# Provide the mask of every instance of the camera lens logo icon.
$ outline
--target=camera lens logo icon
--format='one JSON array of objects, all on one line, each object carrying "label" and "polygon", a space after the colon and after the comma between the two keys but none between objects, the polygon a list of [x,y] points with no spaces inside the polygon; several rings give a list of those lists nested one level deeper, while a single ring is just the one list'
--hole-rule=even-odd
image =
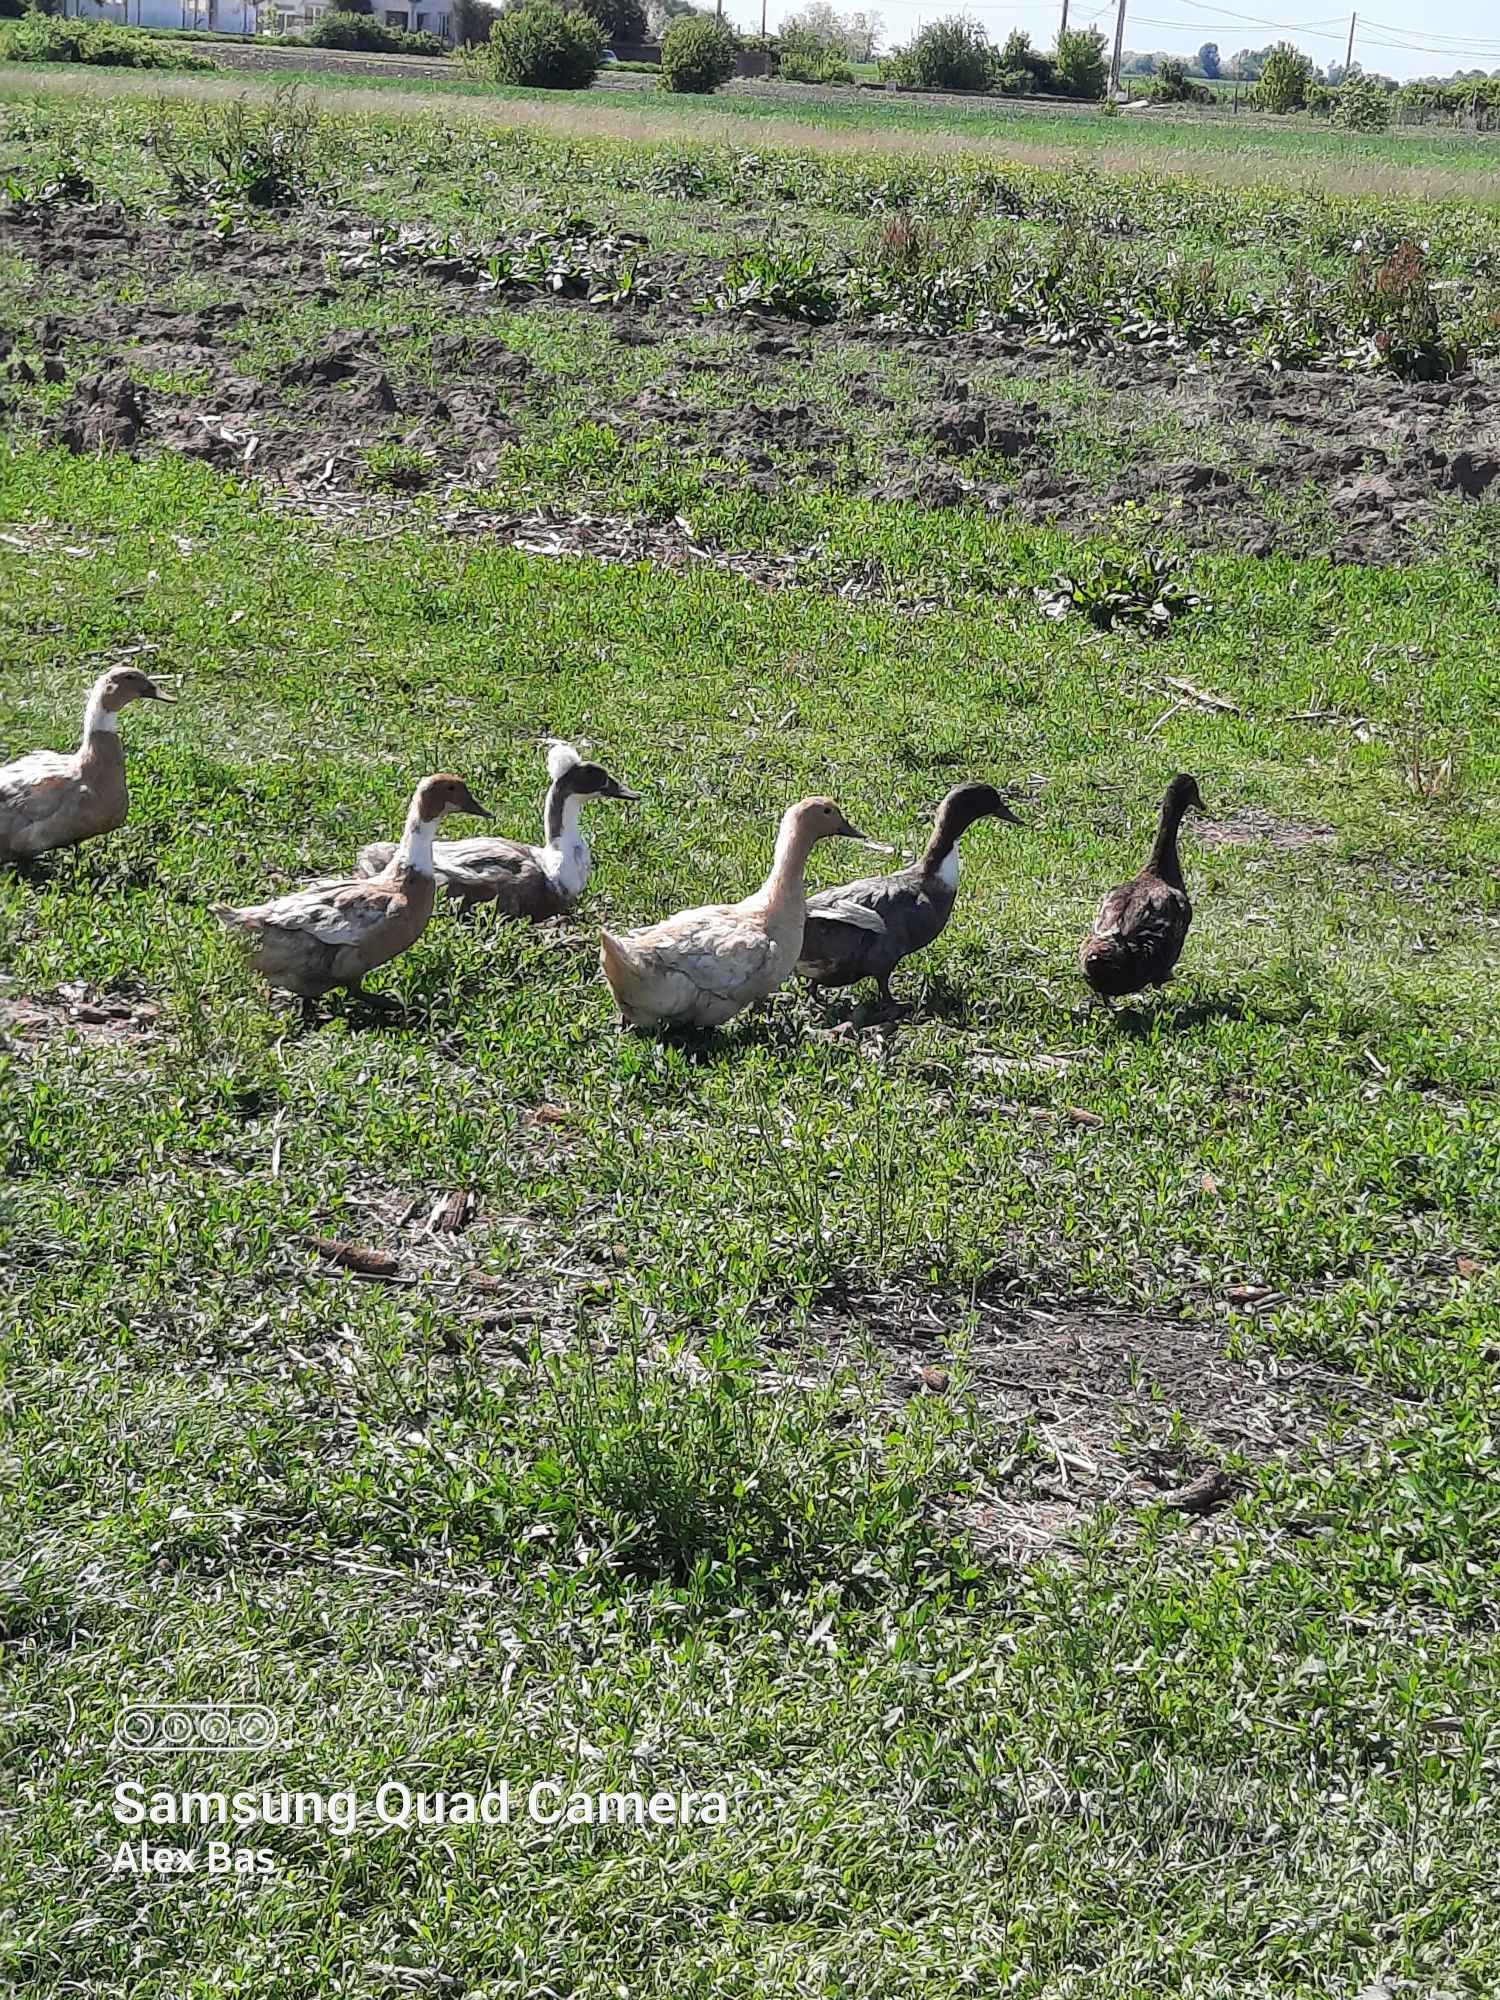
[{"label": "camera lens logo icon", "polygon": [[275,1714],[260,1704],[212,1703],[136,1703],[122,1709],[114,1725],[113,1748],[150,1753],[225,1753],[270,1750],[282,1740]]}]

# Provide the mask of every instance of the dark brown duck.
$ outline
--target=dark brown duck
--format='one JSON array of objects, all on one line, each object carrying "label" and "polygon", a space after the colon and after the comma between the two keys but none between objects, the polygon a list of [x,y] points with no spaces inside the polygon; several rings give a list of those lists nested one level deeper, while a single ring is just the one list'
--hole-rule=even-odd
[{"label": "dark brown duck", "polygon": [[885,1002],[894,1004],[889,982],[896,965],[934,942],[946,927],[955,905],[959,879],[958,842],[968,827],[982,817],[994,817],[1022,824],[994,786],[968,783],[952,790],[939,807],[929,842],[921,857],[908,868],[817,893],[808,899],[805,932],[796,972],[812,985],[842,987],[873,978]]},{"label": "dark brown duck", "polygon": [[1101,902],[1080,954],[1080,971],[1092,989],[1108,1002],[1168,981],[1180,957],[1191,922],[1192,906],[1185,887],[1178,849],[1178,830],[1188,809],[1204,810],[1195,777],[1180,773],[1172,778],[1163,799],[1156,838],[1144,868],[1135,878],[1110,890]]}]

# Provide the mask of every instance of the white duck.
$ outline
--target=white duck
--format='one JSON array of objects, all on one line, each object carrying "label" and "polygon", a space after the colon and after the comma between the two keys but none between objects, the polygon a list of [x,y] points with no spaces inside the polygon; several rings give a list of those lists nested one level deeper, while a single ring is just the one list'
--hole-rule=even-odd
[{"label": "white duck", "polygon": [[760,889],[741,902],[686,910],[654,925],[619,936],[601,930],[601,965],[626,1025],[641,1027],[664,1025],[705,1028],[721,1026],[754,1001],[768,996],[791,977],[801,952],[806,915],[805,863],[815,843],[834,836],[865,840],[829,798],[809,798],[788,808],[781,819],[771,872]]},{"label": "white duck", "polygon": [[403,835],[387,867],[374,877],[325,880],[264,905],[238,909],[212,904],[213,913],[246,944],[253,965],[269,983],[307,1000],[318,999],[340,985],[355,991],[366,974],[409,949],[423,933],[433,913],[436,893],[433,854],[435,832],[444,815],[455,812],[489,816],[458,777],[439,775],[425,777],[414,794]]},{"label": "white duck", "polygon": [[[579,820],[584,802],[593,797],[633,800],[639,797],[597,763],[585,763],[571,744],[556,742],[548,752],[549,787],[543,807],[543,844],[537,847],[521,841],[493,836],[435,843],[434,864],[437,879],[465,914],[478,903],[491,903],[506,917],[538,921],[569,913],[582,896],[591,875],[591,854]],[[362,876],[375,875],[389,864],[395,844],[381,841],[359,849],[355,871]]]},{"label": "white duck", "polygon": [[129,804],[118,718],[122,709],[134,700],[147,699],[170,703],[175,699],[137,668],[115,668],[101,677],[91,690],[85,712],[81,748],[73,754],[39,750],[0,768],[0,860],[26,859],[113,831],[126,823]]}]

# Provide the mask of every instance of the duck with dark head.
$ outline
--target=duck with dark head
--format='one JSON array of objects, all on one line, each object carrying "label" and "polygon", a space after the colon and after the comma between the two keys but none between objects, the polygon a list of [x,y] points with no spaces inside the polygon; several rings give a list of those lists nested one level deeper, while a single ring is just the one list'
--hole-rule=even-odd
[{"label": "duck with dark head", "polygon": [[994,817],[1016,825],[1023,824],[993,785],[968,782],[951,790],[939,806],[928,843],[917,861],[905,869],[822,891],[808,898],[807,920],[797,973],[813,986],[844,987],[873,978],[886,1005],[895,1005],[889,982],[896,967],[906,958],[932,945],[945,929],[955,906],[959,880],[959,839],[979,818]]},{"label": "duck with dark head", "polygon": [[1144,868],[1131,880],[1113,888],[1103,897],[1080,954],[1080,971],[1089,985],[1107,1004],[1169,980],[1180,958],[1192,919],[1192,908],[1183,877],[1177,839],[1182,821],[1189,809],[1204,810],[1196,779],[1187,773],[1173,776],[1163,798],[1156,837]]}]

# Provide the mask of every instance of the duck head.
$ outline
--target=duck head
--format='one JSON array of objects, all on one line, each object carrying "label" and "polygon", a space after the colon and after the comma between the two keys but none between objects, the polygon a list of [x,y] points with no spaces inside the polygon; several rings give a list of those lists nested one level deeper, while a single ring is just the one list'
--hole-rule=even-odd
[{"label": "duck head", "polygon": [[1164,795],[1162,809],[1164,819],[1170,817],[1174,823],[1179,823],[1190,809],[1206,812],[1196,778],[1190,774],[1178,773],[1171,780]]},{"label": "duck head", "polygon": [[90,691],[84,718],[84,737],[118,735],[118,714],[135,700],[153,700],[171,704],[176,700],[140,669],[132,667],[118,667],[101,676]]},{"label": "duck head", "polygon": [[412,806],[412,816],[424,825],[433,825],[449,814],[460,813],[487,819],[492,815],[474,797],[466,784],[459,778],[444,773],[425,777],[416,790]]},{"label": "duck head", "polygon": [[995,817],[1017,826],[1025,824],[994,786],[984,783],[966,783],[953,788],[943,800],[938,812],[938,822],[947,822],[955,838],[976,821],[984,817]]},{"label": "duck head", "polygon": [[868,838],[848,820],[832,799],[824,797],[812,797],[799,802],[788,808],[782,819],[782,833],[793,832],[805,850],[823,839],[834,837],[844,837],[865,843]]}]

